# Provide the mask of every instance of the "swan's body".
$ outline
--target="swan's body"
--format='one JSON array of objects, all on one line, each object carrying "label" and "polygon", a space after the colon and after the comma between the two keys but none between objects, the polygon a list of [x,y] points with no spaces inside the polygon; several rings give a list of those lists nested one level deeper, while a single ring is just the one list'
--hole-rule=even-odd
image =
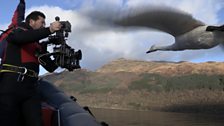
[{"label": "swan's body", "polygon": [[200,49],[208,49],[216,46],[223,42],[224,38],[224,32],[217,31],[213,32],[210,32],[206,31],[207,26],[200,26],[182,35],[175,37],[175,43],[171,44],[173,45],[163,46],[158,46],[154,45],[149,49],[148,53],[153,52],[158,50],[169,51],[179,51],[189,49],[189,50]]},{"label": "swan's body", "polygon": [[224,32],[219,31],[209,32],[211,31],[206,31],[207,26],[202,22],[195,19],[190,15],[184,12],[170,8],[164,7],[166,8],[159,8],[150,9],[146,10],[143,10],[135,12],[129,12],[128,15],[122,17],[115,21],[115,24],[126,27],[136,26],[139,27],[146,27],[155,29],[166,32],[170,34],[175,37],[175,41],[176,42],[171,45],[163,46],[157,46],[155,45],[151,46],[151,47],[147,53],[153,52],[158,50],[169,51],[179,51],[189,49],[206,49],[214,47],[218,45],[223,42],[224,38]]}]

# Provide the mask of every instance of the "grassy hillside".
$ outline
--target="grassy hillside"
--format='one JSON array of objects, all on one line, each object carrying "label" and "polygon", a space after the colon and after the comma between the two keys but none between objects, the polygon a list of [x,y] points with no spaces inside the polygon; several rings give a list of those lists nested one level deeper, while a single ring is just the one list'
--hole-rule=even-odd
[{"label": "grassy hillside", "polygon": [[[222,69],[218,70],[213,70],[224,65],[219,62],[217,68],[217,63],[209,63],[209,69],[207,64],[197,65],[197,70],[192,69],[196,64],[191,65],[187,64],[186,68],[183,66],[187,63],[167,63],[163,62],[155,63],[148,62],[150,64],[154,64],[154,67],[145,67],[145,71],[141,72],[138,69],[147,62],[144,62],[124,60],[115,65],[113,61],[112,64],[108,64],[95,72],[83,70],[79,70],[72,72],[63,72],[59,74],[54,74],[43,77],[50,81],[70,95],[74,95],[81,104],[93,107],[104,108],[129,109],[148,110],[182,111],[203,112],[216,112],[214,113],[224,112],[224,107],[222,107],[224,103],[224,75],[220,74]],[[115,70],[119,68],[111,67],[114,65],[120,67],[123,66],[124,70]],[[170,68],[172,68],[172,74],[167,74]],[[172,67],[170,66],[177,65],[180,67]],[[192,71],[188,71],[191,67]],[[154,73],[150,71],[153,69]],[[165,68],[163,69],[157,69],[159,68]]]},{"label": "grassy hillside", "polygon": [[114,90],[124,89],[128,91],[143,90],[149,92],[154,91],[159,92],[164,91],[166,92],[180,90],[178,91],[185,90],[201,89],[218,90],[224,90],[224,75],[211,75],[197,74],[178,76],[174,76],[170,77],[162,76],[158,74],[143,73],[139,74],[122,72],[118,73],[106,73],[91,72],[77,71],[72,73],[66,72],[59,74],[50,76],[46,76],[45,78],[67,92],[90,93],[106,93],[110,92]]},{"label": "grassy hillside", "polygon": [[140,79],[137,80],[130,83],[132,84],[129,85],[129,89],[134,90],[140,90],[155,91],[159,92],[160,91],[169,91],[184,90],[203,89],[218,90],[222,90],[224,89],[224,85],[223,80],[224,80],[224,76],[218,75],[204,75],[196,74],[180,76],[166,77],[156,74],[150,74],[144,73],[146,74],[140,74]]}]

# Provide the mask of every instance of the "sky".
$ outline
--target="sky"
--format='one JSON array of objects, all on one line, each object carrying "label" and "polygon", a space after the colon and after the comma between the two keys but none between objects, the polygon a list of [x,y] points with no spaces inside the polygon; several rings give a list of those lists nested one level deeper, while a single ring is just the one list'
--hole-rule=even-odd
[{"label": "sky", "polygon": [[[72,30],[67,41],[69,45],[76,49],[81,49],[83,53],[83,59],[80,61],[82,68],[93,71],[114,60],[121,58],[146,61],[166,61],[177,62],[181,61],[196,62],[196,63],[201,62],[213,61],[222,62],[224,61],[224,50],[218,46],[211,49],[201,50],[169,51],[159,51],[148,54],[144,53],[154,44],[165,45],[173,44],[174,40],[173,36],[166,33],[148,29],[128,30],[120,30],[110,26],[105,26],[102,24],[96,23],[96,18],[102,18],[95,15],[102,13],[109,17],[119,15],[123,12],[122,10],[132,9],[137,7],[155,5],[166,6],[178,9],[190,14],[198,20],[210,25],[220,25],[224,23],[224,0],[146,0],[75,0],[26,0],[26,15],[32,11],[37,10],[44,12],[47,18],[46,19],[47,25],[54,21],[55,16],[59,16],[63,20],[67,20],[71,22],[72,26]],[[10,22],[13,13],[19,1],[20,0],[14,0],[6,1],[0,0],[0,29],[5,29]],[[41,74],[46,73],[41,67]]]}]

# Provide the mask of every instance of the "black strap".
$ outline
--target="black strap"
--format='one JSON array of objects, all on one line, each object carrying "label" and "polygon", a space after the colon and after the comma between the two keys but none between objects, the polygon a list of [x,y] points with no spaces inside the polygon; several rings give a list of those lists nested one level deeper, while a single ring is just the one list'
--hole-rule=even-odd
[{"label": "black strap", "polygon": [[32,77],[38,77],[38,74],[35,72],[31,70],[27,69],[24,67],[20,67],[6,66],[3,65],[1,68],[1,70],[4,70],[2,71],[7,70],[12,71],[16,73],[23,74],[21,75],[26,75]]},{"label": "black strap", "polygon": [[1,32],[0,37],[5,33],[6,33],[10,30],[16,27],[13,26],[5,30],[0,30],[2,33]]}]

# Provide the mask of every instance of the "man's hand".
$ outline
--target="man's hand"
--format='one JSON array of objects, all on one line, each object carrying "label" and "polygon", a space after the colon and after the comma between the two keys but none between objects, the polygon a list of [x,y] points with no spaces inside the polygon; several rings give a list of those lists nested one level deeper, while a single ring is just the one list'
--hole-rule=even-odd
[{"label": "man's hand", "polygon": [[61,29],[62,26],[60,22],[58,21],[54,21],[56,22],[51,23],[49,28],[51,32],[52,33],[53,33]]}]

